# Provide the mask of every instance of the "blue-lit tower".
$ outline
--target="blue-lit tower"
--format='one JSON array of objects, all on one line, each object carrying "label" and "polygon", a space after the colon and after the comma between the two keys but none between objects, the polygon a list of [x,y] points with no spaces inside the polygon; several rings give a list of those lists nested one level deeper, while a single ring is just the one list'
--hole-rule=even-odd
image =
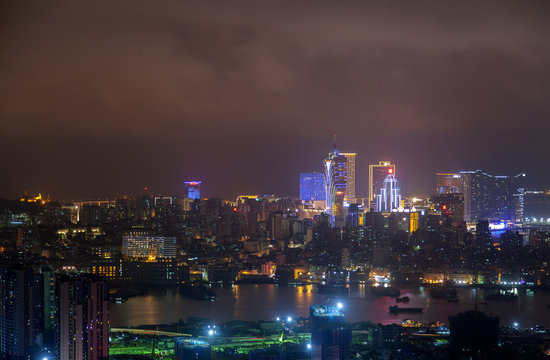
[{"label": "blue-lit tower", "polygon": [[200,189],[201,181],[187,181],[185,182],[186,188],[186,197],[190,199],[193,199],[200,200]]},{"label": "blue-lit tower", "polygon": [[307,201],[320,201],[325,200],[324,177],[323,173],[300,173],[300,200]]},{"label": "blue-lit tower", "polygon": [[382,187],[379,194],[377,196],[377,210],[380,212],[389,212],[400,207],[401,199],[400,190],[398,186],[397,180],[393,174],[389,174],[385,179]]}]

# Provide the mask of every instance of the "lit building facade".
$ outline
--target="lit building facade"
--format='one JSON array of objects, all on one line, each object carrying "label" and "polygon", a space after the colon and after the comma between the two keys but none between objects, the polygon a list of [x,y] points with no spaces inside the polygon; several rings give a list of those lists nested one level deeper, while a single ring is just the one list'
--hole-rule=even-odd
[{"label": "lit building facade", "polygon": [[460,173],[436,173],[436,193],[440,194],[457,193],[462,193],[462,182]]},{"label": "lit building facade", "polygon": [[325,200],[324,177],[322,173],[300,173],[300,200],[307,201],[321,201]]},{"label": "lit building facade", "polygon": [[107,283],[99,278],[91,276],[63,276],[58,279],[57,294],[57,325],[58,323],[56,358],[61,360],[109,360],[109,293]]},{"label": "lit building facade", "polygon": [[380,192],[377,197],[377,212],[391,212],[392,210],[397,209],[401,206],[401,199],[400,190],[398,186],[397,180],[393,174],[386,175],[386,177],[380,190]]},{"label": "lit building facade", "polygon": [[337,306],[331,305],[310,305],[311,339],[311,359],[322,360],[346,360],[351,359],[351,329],[344,324],[344,316]]},{"label": "lit building facade", "polygon": [[33,295],[31,283],[31,275],[28,270],[21,268],[14,268],[10,269],[0,269],[0,279],[1,283],[0,292],[1,298],[0,327],[0,359],[30,359],[32,354],[34,318],[32,310],[32,301]]},{"label": "lit building facade", "polygon": [[211,350],[211,345],[206,341],[198,338],[180,337],[175,339],[175,352],[176,360],[208,360],[212,359]]},{"label": "lit building facade", "polygon": [[372,209],[377,202],[377,195],[379,194],[382,187],[385,179],[387,175],[392,175],[396,176],[396,167],[388,161],[381,161],[376,165],[369,165],[369,208]]},{"label": "lit building facade", "polygon": [[199,200],[201,197],[200,193],[200,189],[201,181],[188,181],[184,182],[186,186],[186,197],[190,199]]},{"label": "lit building facade", "polygon": [[525,185],[525,174],[522,173],[512,177],[508,176],[496,176],[488,174],[480,170],[474,171],[461,171],[462,187],[464,195],[464,220],[468,222],[474,222],[480,220],[500,221],[507,220],[515,220],[518,214],[523,212],[523,208]]},{"label": "lit building facade", "polygon": [[48,266],[25,267],[18,265],[14,266],[0,267],[0,359],[28,359],[43,358],[46,353],[52,353],[55,348],[55,279],[52,268]]},{"label": "lit building facade", "polygon": [[347,157],[339,153],[337,148],[335,147],[327,156],[324,160],[324,177],[326,204],[327,211],[330,216],[330,223],[331,227],[341,227],[345,225],[344,200],[346,190],[347,176]]},{"label": "lit building facade", "polygon": [[122,237],[122,255],[126,257],[137,258],[147,258],[151,259],[160,258],[171,258],[177,256],[176,237],[169,237],[158,235],[152,235],[147,232],[139,231],[131,231]]},{"label": "lit building facade", "polygon": [[540,225],[550,225],[550,190],[545,191],[526,191],[524,194],[524,208],[522,216],[523,223],[527,225],[535,224]]},{"label": "lit building facade", "polygon": [[355,202],[356,196],[356,153],[339,153],[346,157],[346,177],[345,200],[349,203]]}]

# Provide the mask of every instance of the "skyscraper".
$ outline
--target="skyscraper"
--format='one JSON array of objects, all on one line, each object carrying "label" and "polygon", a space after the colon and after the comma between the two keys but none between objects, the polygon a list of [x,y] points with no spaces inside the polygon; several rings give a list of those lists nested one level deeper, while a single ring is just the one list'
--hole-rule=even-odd
[{"label": "skyscraper", "polygon": [[346,179],[345,200],[349,203],[355,202],[356,194],[356,153],[339,153],[346,157]]},{"label": "skyscraper", "polygon": [[149,234],[147,231],[131,231],[122,236],[122,255],[127,257],[142,258],[148,258],[152,259],[159,258],[171,258],[176,256],[176,237],[170,237],[166,236]]},{"label": "skyscraper", "polygon": [[55,346],[55,293],[54,289],[55,283],[51,268],[38,266],[30,268],[17,265],[0,268],[0,359],[4,360],[19,359],[28,359],[43,358],[45,354],[53,351]]},{"label": "skyscraper", "polygon": [[176,360],[204,360],[212,358],[211,353],[211,345],[206,341],[202,339],[196,338],[180,337],[175,339],[175,350]]},{"label": "skyscraper", "polygon": [[461,171],[462,187],[464,194],[464,220],[469,221],[488,220],[492,221],[511,220],[515,220],[518,211],[518,207],[522,205],[525,186],[524,183],[525,174],[522,173],[512,177],[508,176],[494,176],[486,173],[480,170],[474,171]]},{"label": "skyscraper", "polygon": [[398,185],[397,180],[393,174],[390,174],[385,177],[380,193],[377,196],[377,212],[390,212],[394,209],[400,208],[401,204],[401,198],[400,191]]},{"label": "skyscraper", "polygon": [[440,194],[457,193],[462,193],[462,186],[461,175],[458,173],[436,173],[436,193]]},{"label": "skyscraper", "polygon": [[200,189],[201,181],[187,181],[185,182],[186,188],[186,197],[190,199],[196,199],[200,200],[201,196],[200,195]]},{"label": "skyscraper", "polygon": [[320,201],[325,200],[324,177],[322,173],[300,173],[300,200],[307,201]]},{"label": "skyscraper", "polygon": [[70,360],[109,360],[109,354],[109,327],[108,310],[109,294],[107,283],[99,278],[81,275],[83,276],[63,276],[58,279],[57,295],[58,307],[57,322],[58,326],[57,337],[57,359]]},{"label": "skyscraper", "polygon": [[376,165],[369,165],[369,208],[373,208],[377,201],[377,195],[379,194],[382,187],[385,179],[387,175],[396,175],[396,170],[395,165],[393,165],[388,161],[381,161]]},{"label": "skyscraper", "polygon": [[1,297],[0,320],[0,359],[30,359],[32,354],[33,338],[34,318],[32,310],[33,289],[31,285],[31,273],[26,269],[17,267],[15,268],[0,269],[0,279],[1,283],[0,292]]},{"label": "skyscraper", "polygon": [[331,227],[340,227],[345,225],[345,221],[344,208],[343,204],[346,190],[347,176],[347,157],[339,153],[338,149],[335,147],[324,160],[324,170],[326,205],[327,211],[330,216],[330,223]]},{"label": "skyscraper", "polygon": [[344,319],[344,315],[337,306],[331,305],[310,305],[310,314],[312,350],[311,358],[317,360],[347,360],[351,358],[351,329],[345,326]]}]

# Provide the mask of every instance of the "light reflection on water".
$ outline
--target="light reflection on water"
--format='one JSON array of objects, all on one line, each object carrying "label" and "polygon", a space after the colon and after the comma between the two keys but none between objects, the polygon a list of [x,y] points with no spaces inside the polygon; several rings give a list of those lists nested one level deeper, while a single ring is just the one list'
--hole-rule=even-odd
[{"label": "light reflection on water", "polygon": [[[179,294],[176,289],[153,289],[148,294],[130,299],[122,304],[110,303],[111,327],[144,325],[170,323],[192,316],[208,318],[215,322],[223,322],[231,320],[273,320],[278,316],[309,317],[309,305],[314,304],[323,304],[335,302],[334,298],[317,292],[316,287],[311,285],[294,287],[263,284],[245,284],[232,286],[219,286],[214,288],[217,294],[217,300],[213,302],[199,301],[187,298]],[[471,310],[477,306],[480,311],[501,317],[501,324],[510,324],[517,321],[522,326],[529,327],[539,324],[550,329],[550,309],[546,308],[550,301],[550,291],[520,292],[518,301],[487,301],[483,298],[493,290],[464,288],[458,290],[459,303],[450,303],[446,300],[429,298],[428,289],[420,287],[401,289],[401,296],[408,296],[411,300],[406,304],[397,304],[403,307],[420,307],[424,309],[422,313],[400,314],[389,314],[388,307],[396,304],[395,299],[388,297],[378,297],[370,295],[368,286],[359,285],[350,287],[350,297],[342,300],[347,321],[353,322],[366,320],[381,324],[400,323],[404,318],[427,322],[434,321],[448,321],[448,317],[464,311]]]}]

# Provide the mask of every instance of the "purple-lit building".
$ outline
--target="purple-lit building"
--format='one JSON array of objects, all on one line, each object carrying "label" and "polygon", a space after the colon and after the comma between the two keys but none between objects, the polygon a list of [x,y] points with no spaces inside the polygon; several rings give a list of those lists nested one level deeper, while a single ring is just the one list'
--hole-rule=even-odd
[{"label": "purple-lit building", "polygon": [[201,197],[200,190],[201,181],[187,181],[185,182],[186,188],[186,197],[190,199],[199,200],[200,200]]}]

